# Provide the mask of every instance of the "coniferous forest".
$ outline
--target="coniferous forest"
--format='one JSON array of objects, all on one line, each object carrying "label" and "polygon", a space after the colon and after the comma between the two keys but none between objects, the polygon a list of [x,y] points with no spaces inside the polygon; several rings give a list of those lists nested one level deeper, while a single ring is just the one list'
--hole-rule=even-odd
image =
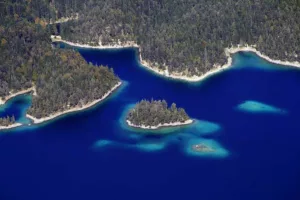
[{"label": "coniferous forest", "polygon": [[107,1],[103,0],[66,1],[55,1],[55,7],[59,7],[59,16],[71,16],[75,12],[79,12],[79,19],[62,24],[58,33],[65,39],[73,42],[94,45],[98,45],[100,40],[103,45],[118,42],[134,41],[141,46],[142,58],[163,69],[167,66],[170,72],[178,72],[188,75],[200,75],[211,69],[215,65],[224,65],[227,61],[224,49],[228,47],[246,44],[256,45],[256,49],[273,59],[292,61],[300,61],[300,0],[220,0],[216,1],[208,0],[116,0]]},{"label": "coniferous forest", "polygon": [[[205,0],[116,0],[8,0],[0,2],[0,97],[8,96],[9,92],[14,92],[35,86],[38,94],[33,97],[33,103],[28,112],[38,118],[76,105],[80,105],[100,97],[120,80],[106,67],[97,68],[87,64],[77,51],[62,49],[56,49],[51,46],[50,34],[61,35],[63,39],[76,42],[93,45],[106,44],[113,44],[117,42],[133,41],[140,45],[143,58],[162,69],[167,65],[170,72],[177,72],[187,75],[200,75],[210,70],[216,64],[224,65],[227,61],[224,49],[228,47],[245,44],[254,45],[260,51],[273,59],[293,61],[300,61],[300,0],[221,0],[217,1]],[[63,17],[71,17],[78,14],[78,19],[59,24],[49,23]]]},{"label": "coniferous forest", "polygon": [[103,66],[97,67],[87,63],[78,52],[72,50],[53,48],[50,38],[51,33],[50,18],[41,13],[50,13],[49,1],[26,1],[6,1],[1,4],[0,19],[0,95],[1,99],[8,95],[35,86],[37,95],[33,97],[31,106],[28,111],[29,114],[37,118],[45,117],[57,112],[66,110],[76,106],[80,106],[100,98],[119,82],[119,78],[114,75],[113,70]]},{"label": "coniferous forest", "polygon": [[2,126],[6,127],[14,124],[15,122],[15,118],[13,115],[12,117],[8,116],[6,117],[0,117],[0,126]]},{"label": "coniferous forest", "polygon": [[145,125],[143,126],[157,126],[160,124],[166,124],[180,122],[185,122],[185,121],[190,119],[189,117],[183,108],[177,108],[176,104],[174,102],[169,108],[167,102],[164,100],[153,100],[149,101],[145,100],[143,100],[139,102],[128,112],[127,119],[128,120],[134,125],[139,126]]}]

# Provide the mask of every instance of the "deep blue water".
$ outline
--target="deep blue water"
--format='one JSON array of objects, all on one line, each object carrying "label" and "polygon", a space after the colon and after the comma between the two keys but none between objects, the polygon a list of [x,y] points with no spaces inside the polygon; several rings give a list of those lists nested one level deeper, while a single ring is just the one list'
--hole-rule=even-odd
[{"label": "deep blue water", "polygon": [[[270,64],[249,53],[241,53],[234,55],[235,66],[228,70],[210,77],[199,84],[168,80],[155,75],[139,66],[135,50],[131,49],[108,51],[85,50],[81,48],[81,53],[88,62],[111,66],[124,83],[118,91],[103,103],[89,110],[69,115],[42,125],[18,128],[0,133],[0,200],[21,200],[99,199],[108,200],[117,199],[146,200],[160,199],[247,200],[286,200],[300,200],[300,128],[299,124],[300,114],[300,95],[298,91],[300,86],[300,70]],[[179,138],[168,139],[171,134],[179,135],[190,129],[178,129],[166,136],[154,137],[130,138],[132,131],[123,128],[119,120],[127,106],[144,98],[165,99],[170,103],[174,102],[185,109],[192,118],[214,122],[221,127],[218,131],[202,137],[217,142],[230,153],[227,157],[217,158],[190,156],[184,152],[184,141]],[[285,115],[270,113],[251,113],[238,111],[235,106],[247,100],[257,101],[283,109],[287,111]],[[159,151],[148,152],[134,147],[141,142],[147,141],[167,142],[165,148]],[[21,100],[7,105],[6,114],[16,113],[17,117],[27,104]],[[94,146],[99,141],[111,141],[111,145],[100,147]]]}]

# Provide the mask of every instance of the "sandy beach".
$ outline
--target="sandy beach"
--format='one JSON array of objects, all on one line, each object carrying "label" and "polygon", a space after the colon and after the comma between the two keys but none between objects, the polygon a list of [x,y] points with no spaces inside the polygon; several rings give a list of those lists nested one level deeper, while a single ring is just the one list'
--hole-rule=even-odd
[{"label": "sandy beach", "polygon": [[133,124],[128,120],[126,120],[127,124],[132,127],[144,129],[148,129],[153,130],[158,129],[162,127],[169,127],[178,126],[187,125],[193,123],[193,120],[189,119],[190,120],[187,120],[184,122],[167,123],[156,125],[158,126],[147,126],[141,125],[143,126],[138,126]]},{"label": "sandy beach", "polygon": [[18,91],[20,92],[13,93],[9,92],[12,93],[8,96],[4,97],[4,100],[0,99],[0,105],[4,104],[10,99],[19,95],[25,94],[30,92],[33,91],[33,95],[36,95],[36,91],[35,87],[32,87],[24,90]]},{"label": "sandy beach", "polygon": [[100,99],[96,100],[85,105],[81,107],[75,107],[65,111],[60,112],[53,114],[52,113],[49,117],[41,118],[39,119],[32,116],[28,114],[26,114],[26,117],[32,120],[34,124],[37,124],[42,123],[46,121],[50,120],[62,115],[69,113],[83,110],[93,106],[97,104],[103,100],[107,97],[123,83],[121,82],[119,82],[109,91]]},{"label": "sandy beach", "polygon": [[7,126],[0,126],[0,130],[10,129],[15,128],[23,125],[20,123],[14,123],[14,124]]}]

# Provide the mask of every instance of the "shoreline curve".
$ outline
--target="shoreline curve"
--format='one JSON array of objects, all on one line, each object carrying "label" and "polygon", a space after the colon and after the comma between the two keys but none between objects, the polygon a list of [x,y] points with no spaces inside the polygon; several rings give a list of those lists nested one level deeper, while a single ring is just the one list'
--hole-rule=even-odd
[{"label": "shoreline curve", "polygon": [[32,92],[33,92],[33,95],[36,96],[37,94],[36,95],[36,90],[34,86],[32,87],[27,89],[21,90],[15,93],[10,92],[11,94],[3,98],[5,99],[3,101],[0,97],[0,106],[5,104],[6,102],[12,98],[16,97],[17,96]]},{"label": "shoreline curve", "polygon": [[193,119],[189,119],[184,122],[180,122],[168,123],[160,124],[156,126],[147,126],[143,125],[139,126],[140,125],[135,125],[131,122],[128,120],[126,120],[128,126],[136,128],[144,129],[149,130],[154,130],[162,128],[166,128],[170,127],[181,126],[191,124],[195,121],[191,120]]},{"label": "shoreline curve", "polygon": [[20,123],[15,123],[13,124],[12,124],[8,126],[0,126],[0,132],[2,130],[6,130],[15,128],[24,125]]},{"label": "shoreline curve", "polygon": [[[122,82],[120,80],[117,84],[106,93],[104,95],[102,98],[95,100],[81,107],[78,106],[64,111],[58,112],[47,117],[41,118],[40,119],[36,118],[35,117],[28,114],[25,116],[31,120],[32,120],[32,123],[28,125],[35,124],[40,124],[45,122],[56,118],[63,115],[70,113],[84,110],[93,106],[99,103],[104,100],[110,95],[118,88],[121,86]],[[10,95],[6,97],[4,101],[0,100],[0,105],[4,104],[10,99],[20,95],[28,93],[33,91],[33,95],[37,95],[36,92],[35,87],[31,87],[33,88],[26,89]],[[8,126],[0,126],[0,130],[6,130],[11,129],[25,125],[21,123],[16,123]]]},{"label": "shoreline curve", "polygon": [[26,117],[33,121],[33,124],[40,124],[44,122],[48,121],[63,115],[70,113],[84,110],[93,106],[99,103],[104,100],[110,95],[120,86],[121,86],[122,82],[120,81],[112,88],[106,93],[105,92],[104,96],[99,99],[93,101],[81,107],[77,106],[72,108],[68,110],[63,111],[52,114],[50,116],[38,119],[39,118],[35,118],[35,117],[28,114],[26,114]]},{"label": "shoreline curve", "polygon": [[254,53],[259,57],[271,63],[280,65],[293,67],[300,68],[300,62],[295,61],[295,62],[284,61],[271,59],[271,58],[263,54],[255,48],[257,45],[239,45],[224,49],[227,59],[227,63],[222,66],[218,64],[214,64],[213,68],[200,76],[192,75],[194,76],[186,76],[181,73],[174,73],[170,74],[166,65],[166,70],[162,70],[157,68],[152,66],[154,65],[150,62],[142,59],[142,55],[141,54],[142,50],[141,46],[137,44],[133,41],[129,41],[125,43],[119,42],[113,45],[103,45],[101,44],[97,46],[92,46],[88,44],[82,44],[76,43],[61,39],[61,37],[56,38],[53,35],[51,36],[52,42],[59,42],[67,44],[74,47],[84,48],[97,49],[103,49],[101,50],[110,49],[135,48],[139,48],[139,61],[142,66],[147,69],[157,74],[168,78],[185,81],[190,82],[199,82],[208,77],[212,75],[223,71],[232,66],[233,59],[231,54],[234,54],[240,52],[250,52]]}]

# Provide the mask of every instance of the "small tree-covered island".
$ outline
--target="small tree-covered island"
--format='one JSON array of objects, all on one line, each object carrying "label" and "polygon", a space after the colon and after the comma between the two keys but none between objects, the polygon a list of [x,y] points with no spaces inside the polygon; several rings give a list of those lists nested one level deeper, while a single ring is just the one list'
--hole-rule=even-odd
[{"label": "small tree-covered island", "polygon": [[136,128],[147,129],[157,129],[162,127],[179,126],[190,124],[194,121],[187,115],[187,114],[183,108],[178,108],[174,102],[169,108],[166,100],[153,100],[149,101],[145,100],[142,100],[135,105],[128,113],[126,119],[128,125]]}]

